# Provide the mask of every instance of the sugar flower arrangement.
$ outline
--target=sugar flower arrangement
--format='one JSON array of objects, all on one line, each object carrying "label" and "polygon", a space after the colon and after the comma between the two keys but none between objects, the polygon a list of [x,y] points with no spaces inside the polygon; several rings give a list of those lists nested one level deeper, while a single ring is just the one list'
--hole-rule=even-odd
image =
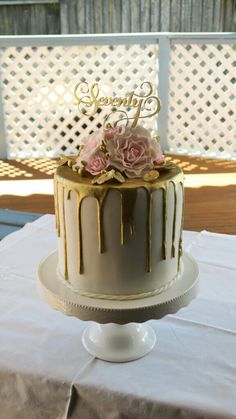
[{"label": "sugar flower arrangement", "polygon": [[82,176],[87,174],[93,176],[92,183],[101,184],[111,179],[115,179],[119,182],[124,183],[126,178],[143,178],[147,181],[151,181],[157,179],[159,175],[158,169],[165,165],[164,155],[161,150],[158,137],[153,138],[147,130],[140,126],[133,128],[126,127],[121,125],[114,128],[105,128],[81,139],[80,146],[80,150],[78,156],[67,160],[73,171],[77,172]]}]

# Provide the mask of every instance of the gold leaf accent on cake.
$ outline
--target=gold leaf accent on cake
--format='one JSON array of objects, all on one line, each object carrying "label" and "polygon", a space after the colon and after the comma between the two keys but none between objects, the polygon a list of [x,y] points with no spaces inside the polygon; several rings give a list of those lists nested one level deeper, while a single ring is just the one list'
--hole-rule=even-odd
[{"label": "gold leaf accent on cake", "polygon": [[119,171],[115,171],[114,179],[115,179],[121,183],[124,183],[125,182],[125,178],[124,177]]},{"label": "gold leaf accent on cake", "polygon": [[57,163],[58,167],[60,166],[67,165],[72,168],[73,168],[74,163],[75,163],[78,156],[77,155],[75,156],[71,156],[59,155],[60,159]]},{"label": "gold leaf accent on cake", "polygon": [[73,171],[77,173],[81,176],[84,176],[85,172],[85,170],[84,166],[81,167],[74,165],[73,164],[72,169]]},{"label": "gold leaf accent on cake", "polygon": [[92,184],[96,184],[100,185],[110,180],[114,179],[121,183],[123,183],[125,182],[125,178],[124,177],[120,172],[113,169],[106,171],[97,177],[92,180]]},{"label": "gold leaf accent on cake", "polygon": [[176,167],[174,163],[172,161],[168,160],[165,159],[163,163],[159,164],[155,164],[155,170],[159,170],[157,171],[164,170],[170,170],[175,168]]},{"label": "gold leaf accent on cake", "polygon": [[159,175],[160,175],[158,171],[156,170],[152,170],[148,172],[144,175],[144,178],[143,176],[144,181],[149,182],[156,181],[154,180],[158,179]]},{"label": "gold leaf accent on cake", "polygon": [[[85,161],[81,161],[80,164],[80,166],[77,166],[76,161],[71,165],[71,167],[73,171],[73,172],[77,172],[80,176],[84,176],[85,172],[85,167],[87,163]],[[78,156],[77,157],[78,159]]]},{"label": "gold leaf accent on cake", "polygon": [[78,172],[79,171],[79,167],[75,165],[73,165],[72,168],[73,172]]}]

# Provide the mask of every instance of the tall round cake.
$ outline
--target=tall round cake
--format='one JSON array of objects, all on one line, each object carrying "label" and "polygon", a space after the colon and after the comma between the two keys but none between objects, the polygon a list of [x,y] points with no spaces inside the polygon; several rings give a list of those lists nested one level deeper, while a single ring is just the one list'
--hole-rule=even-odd
[{"label": "tall round cake", "polygon": [[183,192],[183,174],[180,168],[165,161],[157,138],[152,138],[149,132],[140,126],[134,128],[111,128],[102,130],[82,139],[79,156],[71,158],[65,158],[57,169],[54,178],[56,220],[58,240],[58,264],[57,271],[59,278],[75,292],[89,297],[121,300],[142,298],[158,294],[170,288],[181,275],[183,267],[181,262],[182,248]]}]

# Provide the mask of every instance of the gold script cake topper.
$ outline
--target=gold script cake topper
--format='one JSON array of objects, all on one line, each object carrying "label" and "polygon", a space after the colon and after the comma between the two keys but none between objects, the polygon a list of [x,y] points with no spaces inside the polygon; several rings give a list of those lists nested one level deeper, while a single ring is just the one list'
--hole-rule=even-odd
[{"label": "gold script cake topper", "polygon": [[[126,93],[124,97],[120,97],[116,96],[112,97],[100,95],[99,83],[94,83],[90,85],[85,81],[81,81],[75,86],[74,95],[77,102],[79,111],[84,114],[90,117],[95,115],[100,108],[112,106],[113,110],[105,117],[105,126],[111,126],[110,117],[115,113],[119,114],[119,119],[113,123],[115,128],[119,122],[125,123],[127,127],[129,120],[133,121],[131,125],[132,128],[136,127],[139,119],[149,118],[157,114],[160,110],[160,100],[153,93],[153,87],[151,83],[145,80],[140,86],[141,94],[136,93],[134,90]],[[134,113],[130,116],[128,115],[127,110],[121,109],[120,108],[134,109]]]}]

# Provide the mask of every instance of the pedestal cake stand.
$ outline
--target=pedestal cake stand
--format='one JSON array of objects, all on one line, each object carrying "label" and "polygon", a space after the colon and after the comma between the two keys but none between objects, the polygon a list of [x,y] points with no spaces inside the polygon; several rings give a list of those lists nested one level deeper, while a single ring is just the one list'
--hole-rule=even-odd
[{"label": "pedestal cake stand", "polygon": [[44,301],[54,308],[69,316],[73,316],[85,320],[91,320],[97,323],[91,325],[86,328],[83,334],[82,339],[83,344],[89,353],[98,358],[112,362],[125,362],[137,359],[147,354],[154,346],[156,342],[156,335],[152,328],[148,325],[142,323],[152,319],[159,319],[168,314],[175,313],[181,308],[189,304],[192,299],[196,297],[198,282],[198,267],[196,262],[188,253],[184,253],[183,258],[183,264],[184,268],[181,276],[174,284],[171,288],[157,295],[140,299],[125,301],[98,299],[85,297],[73,292],[70,288],[57,278],[56,270],[57,264],[57,251],[42,260],[38,268],[38,289],[41,296]]}]

